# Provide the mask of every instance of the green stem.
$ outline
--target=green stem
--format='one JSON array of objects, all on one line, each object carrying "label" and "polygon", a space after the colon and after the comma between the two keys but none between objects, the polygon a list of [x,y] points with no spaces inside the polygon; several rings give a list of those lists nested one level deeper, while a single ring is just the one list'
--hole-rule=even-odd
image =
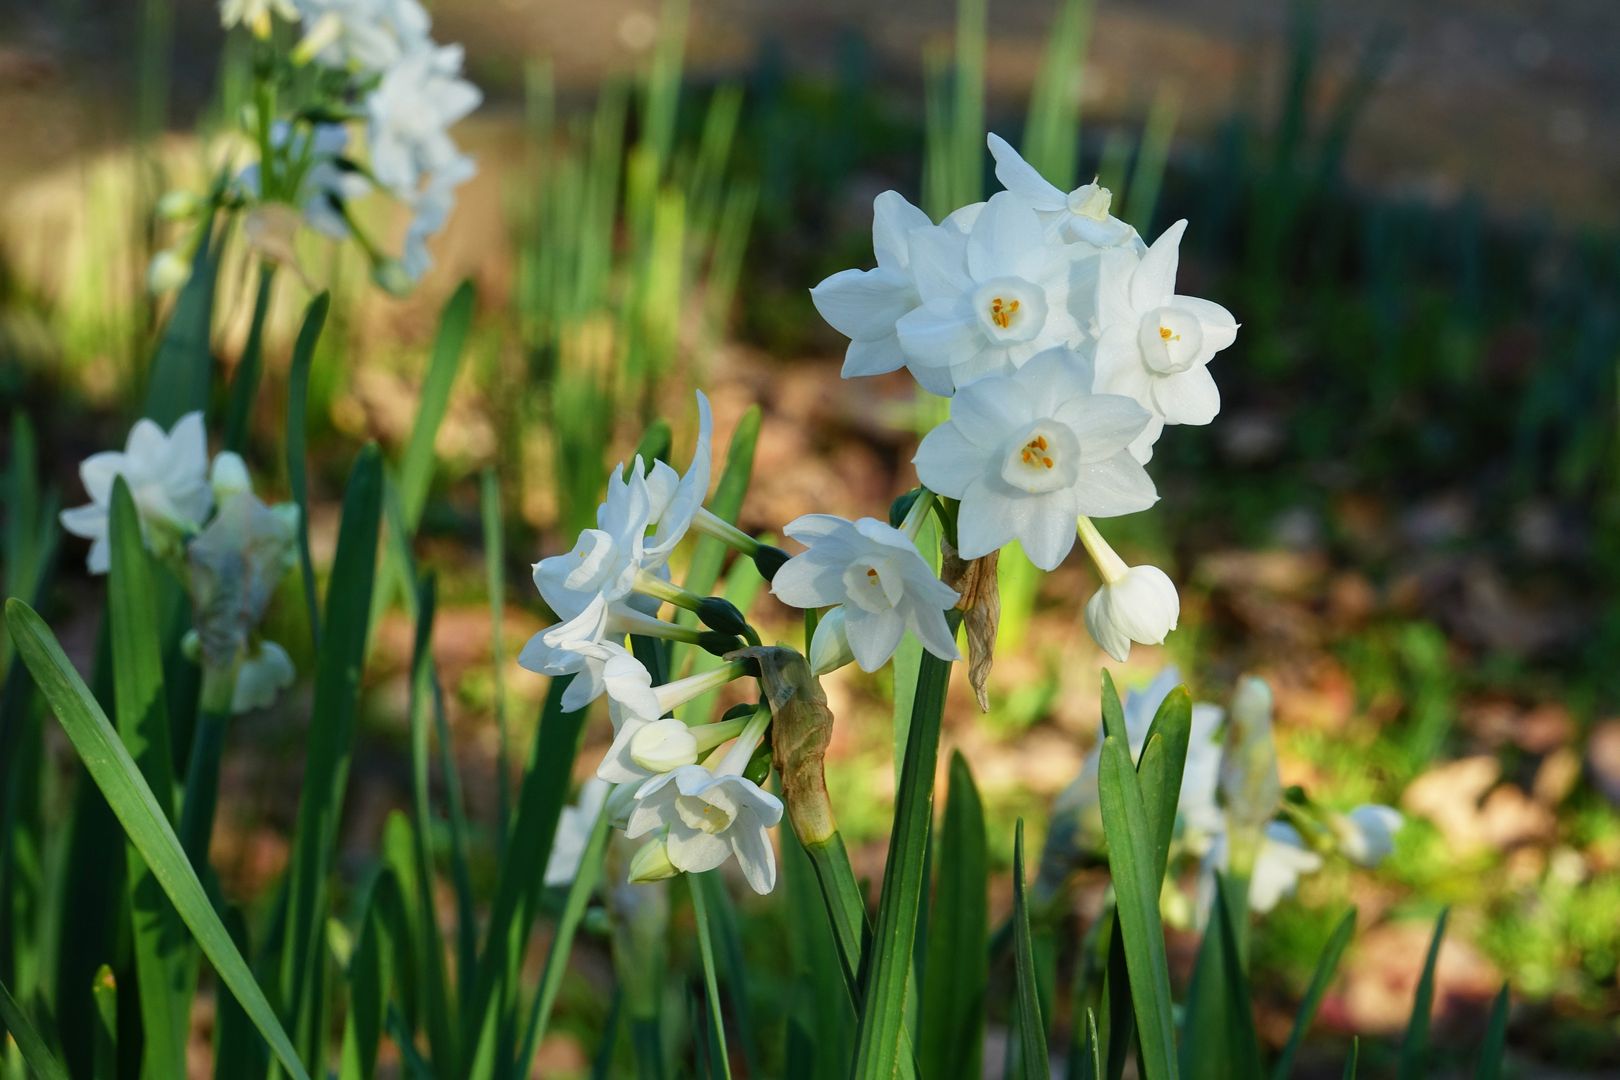
[{"label": "green stem", "polygon": [[270,303],[276,265],[267,260],[260,263],[257,291],[248,336],[232,384],[225,438],[225,448],[241,454],[246,442],[249,423],[261,376],[264,328]]},{"label": "green stem", "polygon": [[217,805],[225,732],[231,713],[230,707],[235,685],[235,671],[204,668],[198,718],[189,759],[180,822],[179,835],[183,849],[200,877],[207,865],[209,846]]}]

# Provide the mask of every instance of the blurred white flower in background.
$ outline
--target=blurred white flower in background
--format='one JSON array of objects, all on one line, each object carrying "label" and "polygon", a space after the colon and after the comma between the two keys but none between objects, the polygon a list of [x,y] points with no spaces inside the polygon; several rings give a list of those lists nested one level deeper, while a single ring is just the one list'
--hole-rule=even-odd
[{"label": "blurred white flower in background", "polygon": [[458,45],[434,46],[411,52],[385,71],[366,103],[371,170],[380,182],[408,203],[432,176],[453,166],[463,158],[447,129],[470,113],[482,100],[479,89],[460,77],[464,50]]},{"label": "blurred white flower in background", "polygon": [[219,7],[221,24],[226,30],[238,25],[244,26],[259,38],[267,38],[271,32],[273,16],[287,21],[294,22],[299,18],[298,6],[291,0],[221,0]]},{"label": "blurred white flower in background", "polygon": [[594,825],[606,802],[612,785],[592,777],[581,786],[575,802],[562,808],[544,874],[544,884],[549,887],[563,886],[571,883],[577,875],[582,858]]},{"label": "blurred white flower in background", "polygon": [[183,537],[200,529],[213,505],[213,493],[209,483],[207,441],[201,412],[191,412],[180,418],[168,433],[149,419],[138,420],[130,431],[123,451],[103,451],[88,458],[80,465],[80,476],[91,503],[61,511],[60,522],[70,534],[93,541],[87,557],[87,567],[94,575],[108,572],[110,560],[108,515],[114,479],[124,477],[138,513],[147,547],[157,553],[174,552]]},{"label": "blurred white flower in background", "polygon": [[306,28],[306,52],[327,66],[354,68],[362,72],[380,72],[399,62],[405,56],[431,46],[429,15],[417,0],[296,0]]},{"label": "blurred white flower in background", "polygon": [[237,669],[230,710],[236,715],[271,706],[280,692],[292,686],[296,678],[296,670],[287,651],[273,641],[260,640],[255,648],[243,657]]}]

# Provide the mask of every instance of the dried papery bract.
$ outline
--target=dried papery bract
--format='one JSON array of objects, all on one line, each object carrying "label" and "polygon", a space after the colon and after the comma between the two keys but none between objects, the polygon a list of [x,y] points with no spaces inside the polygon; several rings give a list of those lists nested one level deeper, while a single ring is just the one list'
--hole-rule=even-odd
[{"label": "dried papery bract", "polygon": [[833,718],[825,697],[804,656],[786,647],[757,647],[731,654],[733,658],[750,658],[759,663],[760,681],[772,714],[772,748],[774,764],[781,777],[786,811],[799,838],[806,845],[825,842],[837,832],[825,782],[824,757],[831,737]]},{"label": "dried papery bract", "polygon": [[998,574],[999,550],[974,560],[962,560],[949,541],[941,540],[942,560],[941,580],[961,595],[956,607],[963,612],[963,623],[968,649],[968,677],[981,711],[989,712],[987,686],[992,667],[1001,611]]}]

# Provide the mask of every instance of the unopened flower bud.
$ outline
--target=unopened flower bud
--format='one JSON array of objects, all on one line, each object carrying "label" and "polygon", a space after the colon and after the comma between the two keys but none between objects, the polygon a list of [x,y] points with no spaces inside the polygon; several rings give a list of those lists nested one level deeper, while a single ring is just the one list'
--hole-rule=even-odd
[{"label": "unopened flower bud", "polygon": [[155,206],[155,214],[163,220],[176,221],[188,220],[199,215],[204,207],[204,200],[193,192],[182,190],[174,190],[166,193],[160,197]]},{"label": "unopened flower bud", "polygon": [[1370,804],[1356,807],[1346,815],[1335,815],[1329,822],[1340,852],[1351,862],[1364,867],[1376,867],[1394,851],[1394,838],[1405,820],[1399,811],[1387,806]]},{"label": "unopened flower bud", "polygon": [[343,20],[335,11],[327,11],[313,22],[291,53],[291,62],[296,66],[304,66],[314,59],[336,41],[343,31]]},{"label": "unopened flower bud", "polygon": [[809,660],[813,674],[818,677],[854,662],[854,657],[845,628],[845,609],[840,605],[829,609],[820,617],[813,635],[809,652]]},{"label": "unopened flower bud", "polygon": [[736,635],[723,633],[716,631],[704,631],[700,635],[696,643],[707,652],[713,655],[721,657],[743,647],[743,642]]},{"label": "unopened flower bud", "polygon": [[1282,795],[1272,731],[1273,700],[1269,686],[1261,679],[1250,676],[1240,682],[1229,714],[1218,781],[1221,797],[1230,825],[1258,831],[1271,819],[1280,804]]},{"label": "unopened flower bud", "polygon": [[240,714],[272,705],[280,692],[294,683],[296,671],[289,655],[280,645],[270,641],[261,641],[256,650],[244,656],[237,670],[232,696],[231,712]]},{"label": "unopened flower bud", "polygon": [[670,860],[665,840],[661,837],[647,843],[637,850],[631,858],[628,875],[628,880],[633,883],[646,883],[667,879],[677,875],[681,872]]},{"label": "unopened flower bud", "polygon": [[741,636],[746,634],[748,627],[747,621],[739,609],[729,601],[717,596],[710,596],[701,601],[695,611],[699,618],[706,626],[719,632]]},{"label": "unopened flower bud", "polygon": [[652,773],[662,773],[671,771],[682,766],[696,763],[698,755],[697,743],[687,725],[675,718],[663,718],[640,728],[631,740],[630,755],[636,764]]},{"label": "unopened flower bud", "polygon": [[210,473],[210,483],[213,490],[216,505],[223,505],[232,495],[252,492],[252,482],[244,461],[238,454],[230,451],[223,451],[214,458]]},{"label": "unopened flower bud", "polygon": [[1128,567],[1122,575],[1103,584],[1087,603],[1085,613],[1086,626],[1098,644],[1118,662],[1127,661],[1132,642],[1153,645],[1160,644],[1176,626],[1179,618],[1179,597],[1174,584],[1162,570],[1150,565]]},{"label": "unopened flower bud", "polygon": [[160,295],[177,289],[186,282],[190,274],[190,263],[180,252],[171,249],[158,252],[149,263],[147,274],[147,286],[152,293]]},{"label": "unopened flower bud", "polygon": [[767,583],[774,581],[776,572],[792,557],[779,547],[762,543],[755,550],[752,557],[758,571]]},{"label": "unopened flower bud", "polygon": [[378,260],[372,267],[372,280],[380,288],[394,296],[401,297],[408,295],[415,286],[415,280],[399,260],[391,258]]}]

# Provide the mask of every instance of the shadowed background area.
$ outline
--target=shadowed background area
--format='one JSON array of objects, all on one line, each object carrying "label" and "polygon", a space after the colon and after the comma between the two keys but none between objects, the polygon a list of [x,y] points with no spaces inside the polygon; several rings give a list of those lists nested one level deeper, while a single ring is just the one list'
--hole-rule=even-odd
[{"label": "shadowed background area", "polygon": [[[1378,873],[1328,869],[1261,921],[1254,940],[1260,1034],[1278,1044],[1348,893],[1361,927],[1327,1000],[1305,1075],[1336,1075],[1350,1032],[1396,1034],[1404,1027],[1434,916],[1453,912],[1437,969],[1436,1041],[1449,1062],[1468,1063],[1500,983],[1514,986],[1510,1061],[1603,1076],[1620,1066],[1620,558],[1615,426],[1620,345],[1620,7],[1598,1],[1401,4],[994,1],[798,4],[694,0],[689,13],[625,0],[438,3],[438,33],[461,43],[487,104],[456,131],[481,168],[434,248],[438,266],[409,298],[367,289],[364,261],[309,235],[300,239],[302,282],[284,275],[266,327],[265,381],[247,455],[268,488],[281,491],[288,353],[311,286],[335,293],[310,395],[316,562],[330,562],[341,481],[358,442],[375,437],[394,455],[411,438],[437,314],[463,278],[478,290],[466,364],[448,403],[416,551],[440,573],[435,645],[471,816],[492,817],[498,708],[525,747],[545,682],[514,665],[516,646],[550,618],[528,582],[528,563],[562,548],[593,511],[602,477],[659,414],[675,419],[677,459],[689,444],[691,383],[711,393],[722,448],[750,404],[765,413],[743,526],[764,532],[804,512],[867,514],[910,486],[920,407],[905,376],[837,382],[844,341],[816,316],[807,289],[832,271],[870,263],[871,198],[892,187],[934,214],[996,190],[981,135],[987,127],[1028,150],[1043,116],[1060,187],[1099,175],[1146,237],[1184,216],[1183,291],[1221,299],[1243,327],[1214,365],[1224,409],[1213,427],[1176,429],[1151,464],[1164,503],[1110,529],[1123,554],[1165,567],[1183,587],[1182,625],[1164,648],[1138,648],[1114,678],[1135,687],[1174,661],[1199,700],[1223,701],[1241,672],[1262,672],[1276,687],[1282,776],[1331,806],[1388,801],[1409,815],[1395,855]],[[78,461],[121,440],[168,299],[147,294],[144,267],[175,235],[150,209],[166,189],[199,186],[232,155],[220,119],[241,101],[213,5],[198,0],[57,0],[0,7],[0,414],[32,416],[44,469],[68,506],[79,500]],[[967,754],[987,801],[998,915],[1010,907],[1011,821],[1024,816],[1038,845],[1048,806],[1095,738],[1101,656],[1078,620],[1093,583],[1078,559],[1040,579],[1007,560],[1003,633],[986,716],[961,692],[947,708],[946,744]],[[291,704],[245,717],[226,773],[214,857],[235,897],[257,897],[285,868],[307,710]],[[845,669],[826,681],[837,724],[829,780],[858,873],[877,879],[893,800],[893,732],[883,679]],[[414,626],[401,610],[380,623],[343,835],[346,850],[365,853],[410,786],[404,715]],[[588,941],[539,1060],[543,1076],[583,1074],[603,1014],[606,950]],[[480,537],[478,475],[493,468],[507,508],[504,670],[495,672]],[[90,653],[102,600],[67,542],[50,613],[77,661]],[[222,272],[215,347],[226,371],[240,361],[254,280],[238,237]],[[313,652],[299,620],[282,615],[275,631],[307,675]],[[788,637],[790,615],[764,595],[750,610],[759,625]],[[1095,911],[1104,884],[1084,880],[1065,903]],[[1184,976],[1197,939],[1172,936],[1172,967]],[[749,952],[769,956],[771,925],[746,927]],[[58,773],[71,772],[66,745],[49,746]]]}]

